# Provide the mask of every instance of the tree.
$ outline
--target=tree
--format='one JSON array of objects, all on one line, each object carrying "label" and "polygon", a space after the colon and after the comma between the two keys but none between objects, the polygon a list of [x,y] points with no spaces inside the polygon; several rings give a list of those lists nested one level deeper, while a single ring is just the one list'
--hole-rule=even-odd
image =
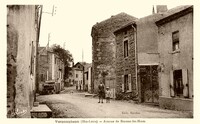
[{"label": "tree", "polygon": [[68,78],[71,74],[70,71],[71,71],[71,67],[70,66],[73,61],[73,57],[71,53],[67,50],[63,49],[60,45],[54,44],[51,46],[51,48],[55,54],[57,54],[62,61],[63,61],[65,69],[64,70],[64,80]]}]

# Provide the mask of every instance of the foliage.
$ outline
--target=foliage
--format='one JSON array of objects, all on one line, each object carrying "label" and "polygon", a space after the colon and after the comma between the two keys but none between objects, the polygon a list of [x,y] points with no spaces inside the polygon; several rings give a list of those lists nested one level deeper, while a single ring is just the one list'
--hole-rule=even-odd
[{"label": "foliage", "polygon": [[108,75],[108,70],[106,71],[102,71],[101,73],[102,77],[104,77]]},{"label": "foliage", "polygon": [[122,100],[124,96],[123,95],[120,91],[119,93],[116,93],[116,100]]},{"label": "foliage", "polygon": [[127,93],[118,92],[117,94],[116,92],[116,100],[132,100],[137,101],[137,94],[133,93],[135,92],[131,93],[133,92]]}]

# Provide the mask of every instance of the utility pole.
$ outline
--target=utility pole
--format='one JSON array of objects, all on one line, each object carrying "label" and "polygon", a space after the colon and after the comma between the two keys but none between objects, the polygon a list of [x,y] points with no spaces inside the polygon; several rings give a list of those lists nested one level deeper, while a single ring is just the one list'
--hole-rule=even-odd
[{"label": "utility pole", "polygon": [[155,14],[154,5],[153,6],[152,14]]},{"label": "utility pole", "polygon": [[84,62],[84,52],[82,47],[82,62]]},{"label": "utility pole", "polygon": [[57,7],[53,5],[52,12],[47,12],[43,11],[42,13],[51,14],[52,16],[56,15],[56,11]]},{"label": "utility pole", "polygon": [[82,72],[83,76],[83,90],[86,90],[84,89],[85,87],[85,79],[84,74],[85,66],[83,62],[85,62],[83,60],[84,56],[83,53],[84,55],[83,51],[83,47],[82,50],[82,58],[83,70],[83,74]]},{"label": "utility pole", "polygon": [[65,49],[66,42],[64,42],[63,45],[63,49]]}]

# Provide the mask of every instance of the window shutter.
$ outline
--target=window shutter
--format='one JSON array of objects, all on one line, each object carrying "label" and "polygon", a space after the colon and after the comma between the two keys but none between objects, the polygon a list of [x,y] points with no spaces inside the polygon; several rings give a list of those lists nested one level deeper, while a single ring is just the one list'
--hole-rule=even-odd
[{"label": "window shutter", "polygon": [[127,52],[128,54],[129,57],[130,46],[130,42],[131,41],[127,40],[128,50]]},{"label": "window shutter", "polygon": [[132,89],[132,83],[131,78],[131,74],[129,74],[128,77],[129,90],[131,93]]},{"label": "window shutter", "polygon": [[124,42],[122,42],[123,48],[123,57],[125,57],[125,47]]},{"label": "window shutter", "polygon": [[170,71],[170,93],[171,97],[174,97],[174,82],[173,75],[173,71]]},{"label": "window shutter", "polygon": [[189,90],[188,83],[188,77],[187,73],[188,73],[187,69],[182,69],[182,73],[183,85],[183,95],[184,97],[188,97],[189,95],[188,88]]},{"label": "window shutter", "polygon": [[122,75],[122,92],[124,92],[124,75]]}]

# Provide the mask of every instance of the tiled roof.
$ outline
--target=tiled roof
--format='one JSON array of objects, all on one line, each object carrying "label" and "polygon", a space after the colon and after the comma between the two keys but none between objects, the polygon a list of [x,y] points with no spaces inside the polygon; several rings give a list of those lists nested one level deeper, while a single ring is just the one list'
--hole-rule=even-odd
[{"label": "tiled roof", "polygon": [[[193,7],[192,5],[181,5],[183,6],[178,6],[167,11],[168,12],[163,13],[161,18],[156,21],[156,24],[159,25],[161,25],[157,23],[164,23],[164,20],[167,18],[173,17],[173,15],[180,13],[187,10],[188,9],[192,8],[193,10],[192,6]],[[179,14],[178,16],[180,16]]]},{"label": "tiled roof", "polygon": [[192,5],[180,5],[182,6],[178,6],[167,11],[168,12],[163,13],[163,17],[167,17],[168,16],[179,12],[190,7],[192,7]]}]

